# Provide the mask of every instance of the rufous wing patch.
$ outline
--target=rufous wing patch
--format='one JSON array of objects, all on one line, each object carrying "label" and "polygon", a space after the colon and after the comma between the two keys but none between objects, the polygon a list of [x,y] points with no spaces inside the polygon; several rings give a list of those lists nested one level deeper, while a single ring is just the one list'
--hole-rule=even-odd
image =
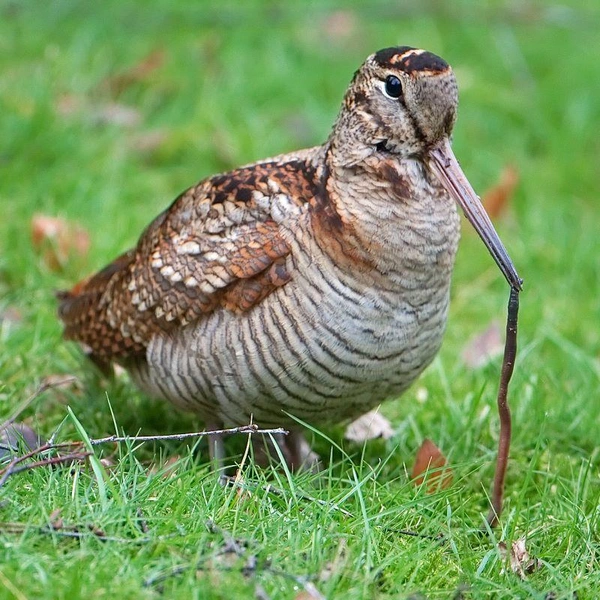
[{"label": "rufous wing patch", "polygon": [[290,250],[272,213],[273,198],[284,196],[291,205],[300,206],[310,201],[318,192],[314,170],[308,163],[295,159],[284,163],[270,162],[242,168],[231,173],[210,178],[181,194],[172,205],[152,222],[142,235],[136,248],[125,254],[94,276],[77,285],[69,292],[61,292],[59,313],[66,325],[65,336],[85,344],[97,360],[109,361],[143,353],[154,334],[173,331],[194,322],[220,307],[238,313],[247,311],[291,279],[286,260]]}]

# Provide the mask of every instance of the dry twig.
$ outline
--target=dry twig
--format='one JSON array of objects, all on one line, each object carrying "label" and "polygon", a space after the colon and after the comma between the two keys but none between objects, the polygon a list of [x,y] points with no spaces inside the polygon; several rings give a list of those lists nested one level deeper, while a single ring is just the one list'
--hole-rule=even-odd
[{"label": "dry twig", "polygon": [[[22,455],[14,457],[5,468],[0,470],[0,488],[10,476],[23,471],[45,466],[68,463],[75,461],[81,461],[91,455],[90,451],[78,450],[86,445],[83,441],[68,441],[58,443],[48,442]],[[218,430],[209,430],[177,434],[136,436],[120,436],[114,435],[102,438],[90,439],[91,446],[109,443],[134,442],[163,441],[173,440],[178,441],[212,435],[235,434],[288,434],[284,428],[268,429],[261,429],[254,424],[244,426]],[[25,461],[39,455],[68,448],[69,454],[45,458],[25,465],[20,465]],[[42,384],[31,398],[19,408],[27,406],[43,391],[50,386]],[[3,426],[9,426],[20,412],[16,411]]]},{"label": "dry twig", "polygon": [[17,474],[21,472],[37,468],[62,464],[71,464],[76,461],[79,462],[85,460],[92,453],[86,451],[51,457],[24,464],[20,464],[38,453],[52,449],[47,443],[46,445],[31,451],[21,456],[15,457],[4,469],[0,470],[0,487],[3,486],[10,476]]},{"label": "dry twig", "polygon": [[[218,430],[207,430],[196,432],[190,432],[178,434],[135,436],[119,436],[115,435],[90,440],[91,446],[109,443],[134,442],[161,441],[181,441],[199,437],[217,435],[246,434],[261,434],[265,435],[274,434],[280,434],[287,435],[288,431],[282,428],[266,429],[260,429],[255,423],[243,426]],[[70,442],[66,442],[62,444],[57,444],[57,446],[73,444]]]},{"label": "dry twig", "polygon": [[45,535],[51,535],[68,538],[79,539],[96,539],[103,542],[111,542],[133,544],[145,544],[172,538],[179,536],[181,534],[171,534],[154,537],[124,538],[105,535],[103,531],[92,525],[87,525],[83,531],[77,526],[65,526],[60,528],[45,526],[37,526],[25,523],[15,522],[0,522],[0,531],[7,534],[19,534],[30,531]]}]

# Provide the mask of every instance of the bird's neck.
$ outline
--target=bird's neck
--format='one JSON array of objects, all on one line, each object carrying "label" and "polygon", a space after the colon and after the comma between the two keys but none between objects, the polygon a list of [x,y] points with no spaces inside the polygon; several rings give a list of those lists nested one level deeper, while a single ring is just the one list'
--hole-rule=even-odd
[{"label": "bird's neck", "polygon": [[404,159],[381,153],[373,153],[351,164],[340,160],[335,155],[334,149],[330,148],[325,161],[326,166],[322,174],[322,195],[313,220],[330,253],[338,253],[350,257],[350,263],[363,265],[365,269],[374,269],[383,273],[410,270],[428,277],[433,269],[449,279],[455,257],[459,235],[459,222],[455,203],[421,161],[414,159]]}]

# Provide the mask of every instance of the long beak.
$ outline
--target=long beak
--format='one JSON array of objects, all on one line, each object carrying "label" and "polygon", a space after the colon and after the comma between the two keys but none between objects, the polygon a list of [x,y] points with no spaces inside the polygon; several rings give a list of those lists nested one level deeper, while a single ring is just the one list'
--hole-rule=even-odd
[{"label": "long beak", "polygon": [[449,140],[445,138],[441,144],[430,151],[430,167],[449,193],[461,207],[466,217],[478,233],[511,287],[518,290],[522,290],[522,280],[518,275],[514,266],[492,223],[478,197],[463,172],[450,146]]}]

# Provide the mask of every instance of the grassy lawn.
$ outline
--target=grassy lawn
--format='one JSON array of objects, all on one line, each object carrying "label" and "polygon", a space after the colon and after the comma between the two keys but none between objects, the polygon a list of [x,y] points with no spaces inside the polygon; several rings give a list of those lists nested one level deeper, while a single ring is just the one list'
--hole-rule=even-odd
[{"label": "grassy lawn", "polygon": [[[353,72],[370,52],[395,44],[421,46],[442,55],[454,66],[462,93],[454,149],[475,189],[482,193],[496,182],[507,165],[515,165],[521,180],[497,227],[526,284],[521,301],[519,355],[511,391],[514,431],[504,516],[491,537],[477,534],[486,513],[498,431],[495,404],[500,358],[473,370],[460,357],[468,339],[486,329],[494,318],[504,324],[508,288],[477,236],[465,227],[454,278],[449,326],[440,356],[406,395],[382,408],[395,429],[392,438],[358,445],[343,441],[343,427],[314,433],[314,446],[329,461],[325,473],[292,475],[243,463],[244,490],[221,486],[207,464],[206,442],[103,445],[86,464],[33,470],[10,477],[0,489],[0,598],[536,598],[597,598],[600,587],[600,391],[599,100],[600,9],[595,1],[540,1],[436,2],[306,3],[137,0],[27,2],[0,0],[0,416],[6,418],[49,375],[74,374],[80,383],[43,393],[20,418],[43,435],[72,440],[121,432],[150,434],[200,430],[201,422],[145,397],[123,376],[110,383],[99,378],[75,346],[62,340],[54,293],[107,263],[135,242],[143,227],[182,190],[205,176],[260,158],[324,141]],[[31,220],[38,213],[76,222],[90,235],[90,252],[64,261],[58,270],[31,241]],[[408,478],[417,448],[426,436],[434,440],[448,458],[455,477],[450,488],[429,493]],[[521,578],[512,571],[497,546],[523,538],[540,567]],[[239,436],[228,447],[243,452],[247,438]]]}]

